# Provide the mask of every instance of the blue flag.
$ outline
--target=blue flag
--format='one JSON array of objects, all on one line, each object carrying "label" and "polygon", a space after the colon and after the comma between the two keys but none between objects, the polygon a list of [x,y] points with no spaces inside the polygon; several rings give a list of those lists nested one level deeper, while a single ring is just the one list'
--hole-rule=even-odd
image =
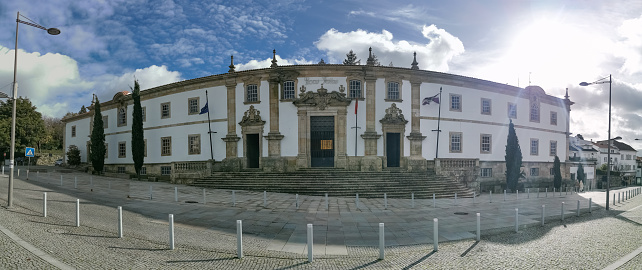
[{"label": "blue flag", "polygon": [[208,105],[208,103],[205,104],[205,105],[201,110],[199,114],[204,114],[209,112]]}]

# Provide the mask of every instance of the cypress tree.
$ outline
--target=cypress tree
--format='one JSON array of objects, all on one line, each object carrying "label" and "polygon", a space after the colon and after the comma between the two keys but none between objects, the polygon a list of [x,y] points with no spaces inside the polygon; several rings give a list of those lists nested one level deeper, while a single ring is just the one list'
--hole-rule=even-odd
[{"label": "cypress tree", "polygon": [[134,102],[133,106],[132,129],[132,139],[131,143],[132,155],[135,171],[138,178],[140,177],[140,171],[143,165],[144,157],[144,138],[143,129],[142,108],[140,100],[140,87],[138,81],[135,80],[135,84],[134,88],[132,92],[132,97]]},{"label": "cypress tree", "polygon": [[559,156],[555,156],[554,160],[553,169],[554,176],[553,183],[555,188],[559,190],[561,186],[562,181],[561,172],[561,163],[559,158],[557,157]]},{"label": "cypress tree", "polygon": [[506,179],[507,189],[513,192],[517,191],[518,180],[522,175],[521,171],[522,161],[522,154],[518,139],[516,134],[512,120],[510,120],[509,129],[505,153],[506,171]]},{"label": "cypress tree", "polygon": [[94,117],[91,138],[91,144],[90,159],[94,170],[100,174],[104,171],[105,156],[106,150],[105,146],[105,142],[104,125],[101,112],[100,103],[97,97],[95,97],[94,112]]},{"label": "cypress tree", "polygon": [[578,181],[583,183],[584,185],[585,175],[584,169],[582,163],[579,163],[579,165],[577,171],[577,179]]}]

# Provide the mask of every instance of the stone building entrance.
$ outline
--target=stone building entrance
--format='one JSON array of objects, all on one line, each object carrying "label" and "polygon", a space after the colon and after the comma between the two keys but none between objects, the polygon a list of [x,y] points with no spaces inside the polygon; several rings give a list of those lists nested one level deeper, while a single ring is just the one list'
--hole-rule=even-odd
[{"label": "stone building entrance", "polygon": [[334,138],[335,134],[334,127],[334,116],[310,116],[310,135],[311,141],[310,145],[311,157],[311,167],[334,167],[334,151],[335,147]]},{"label": "stone building entrance", "polygon": [[387,163],[387,167],[400,167],[400,152],[401,138],[400,133],[386,133],[386,145]]}]

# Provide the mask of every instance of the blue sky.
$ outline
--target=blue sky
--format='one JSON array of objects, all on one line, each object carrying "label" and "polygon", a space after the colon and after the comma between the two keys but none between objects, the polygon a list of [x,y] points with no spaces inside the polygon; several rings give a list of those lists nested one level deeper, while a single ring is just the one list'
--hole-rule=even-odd
[{"label": "blue sky", "polygon": [[642,136],[642,1],[551,1],[493,0],[481,1],[377,1],[314,1],[292,0],[281,1],[151,0],[21,0],[0,1],[0,92],[10,94],[13,69],[16,11],[46,27],[58,27],[63,33],[51,37],[43,30],[20,24],[18,73],[19,95],[29,97],[43,114],[59,118],[69,111],[77,112],[82,105],[89,105],[94,92],[103,102],[119,91],[128,90],[136,76],[144,89],[177,81],[227,72],[230,55],[234,55],[237,69],[251,69],[269,66],[274,48],[280,65],[318,63],[322,58],[328,63],[340,63],[351,49],[364,63],[370,46],[382,64],[409,68],[416,50],[420,68],[463,75],[518,86],[541,85],[548,94],[562,97],[567,87],[574,102],[570,132],[583,134],[586,139],[605,139],[607,130],[608,85],[580,87],[578,82],[595,80],[613,74],[613,135],[622,137],[636,148],[642,148],[632,140]]}]

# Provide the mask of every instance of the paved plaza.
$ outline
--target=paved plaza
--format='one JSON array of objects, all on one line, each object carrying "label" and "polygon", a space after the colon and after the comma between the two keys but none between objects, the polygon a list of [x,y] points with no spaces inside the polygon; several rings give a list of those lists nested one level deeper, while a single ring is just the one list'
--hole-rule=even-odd
[{"label": "paved plaza", "polygon": [[[638,269],[642,259],[642,195],[624,200],[624,192],[637,189],[633,187],[615,190],[616,202],[611,211],[604,211],[605,193],[600,191],[582,193],[534,190],[518,194],[481,194],[474,198],[413,200],[410,193],[407,199],[366,198],[317,196],[209,189],[163,183],[135,181],[76,173],[59,173],[50,167],[46,173],[30,173],[28,181],[23,167],[14,184],[14,207],[0,209],[0,250],[4,254],[0,261],[0,268],[41,269],[53,268],[104,269],[108,268],[155,269],[215,268],[220,269],[279,269],[302,268],[327,269],[372,269],[537,268],[597,269],[618,265],[622,269]],[[314,224],[314,262],[308,263],[307,224]],[[243,220],[243,259],[237,259],[237,220]],[[175,225],[175,250],[169,250],[168,214],[173,214]],[[379,223],[385,226],[385,260],[379,260]],[[118,238],[116,206],[122,206],[124,238]],[[438,219],[439,251],[433,252],[434,218]],[[80,227],[76,227],[76,199],[80,199]],[[477,213],[480,213],[481,241],[476,241]],[[0,203],[6,207],[7,188],[0,188]],[[47,217],[43,217],[43,192],[47,192]],[[0,180],[0,187],[7,187],[6,173]],[[545,208],[545,225],[541,225],[543,204]],[[515,233],[515,212],[518,216],[518,227]]]}]

